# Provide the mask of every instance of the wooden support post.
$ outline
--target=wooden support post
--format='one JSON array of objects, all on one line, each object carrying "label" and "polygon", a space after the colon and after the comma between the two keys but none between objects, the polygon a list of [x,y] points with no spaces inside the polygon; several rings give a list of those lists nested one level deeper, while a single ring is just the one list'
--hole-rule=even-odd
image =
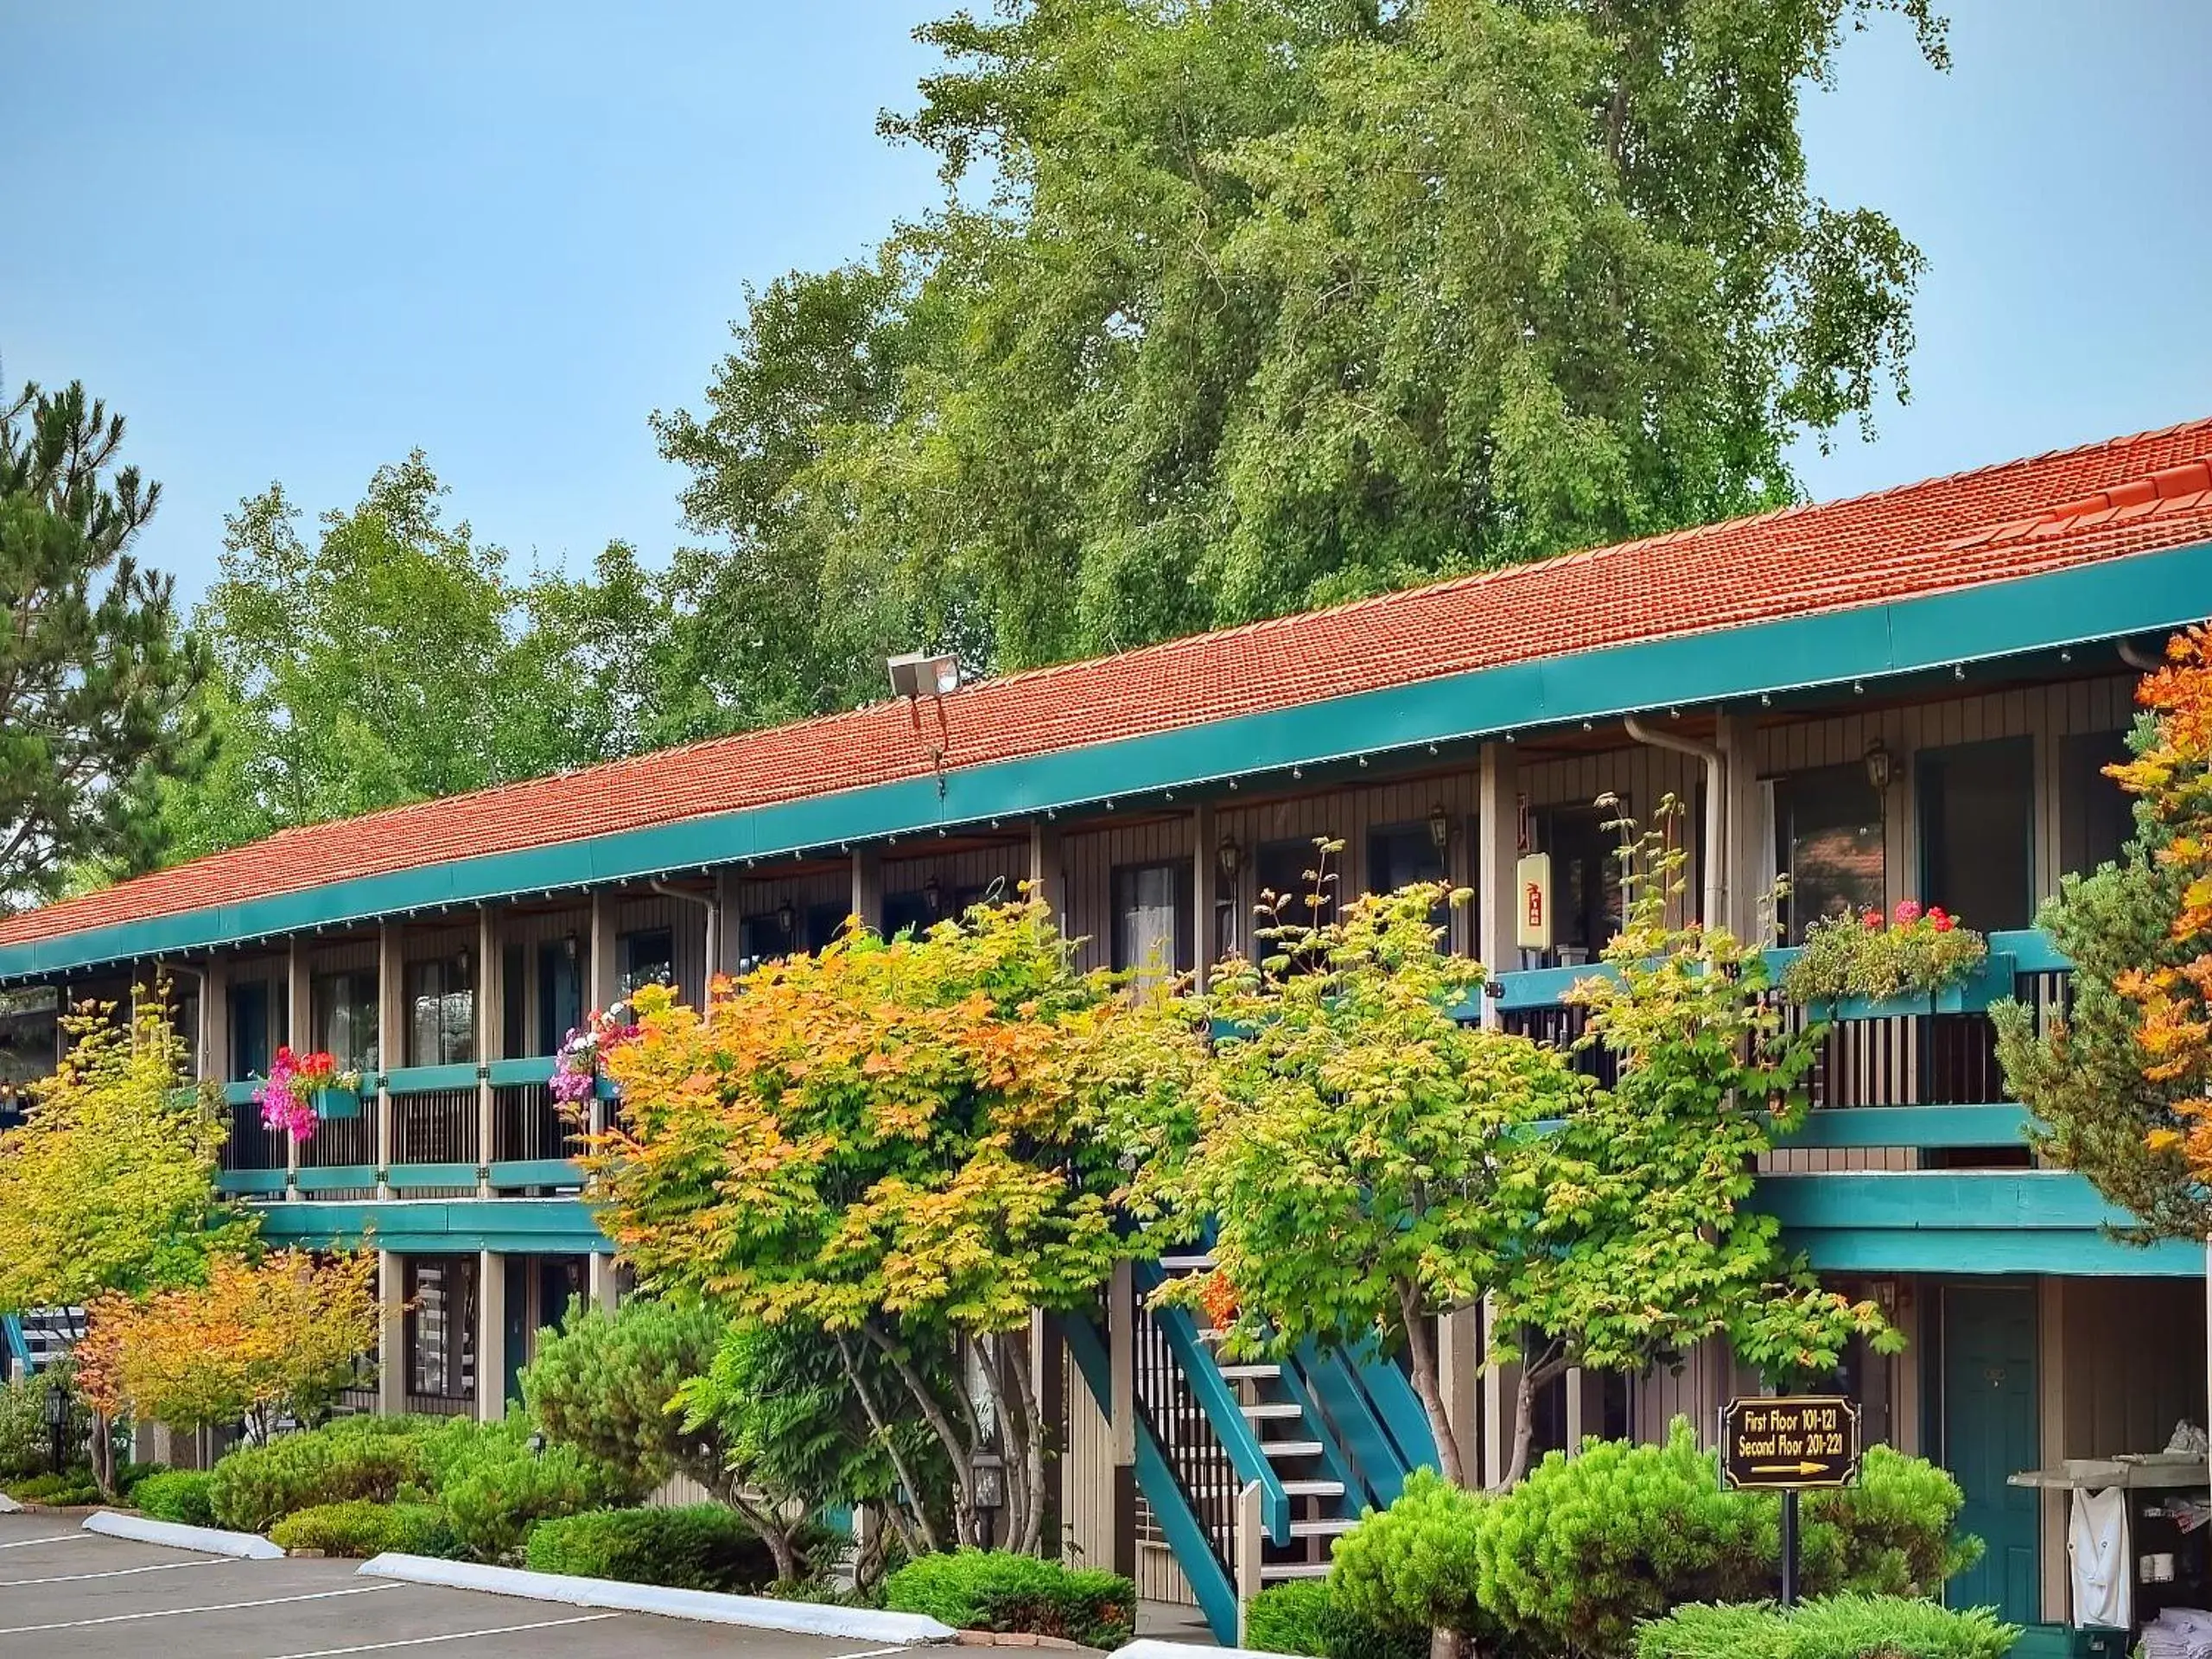
[{"label": "wooden support post", "polygon": [[1447,1420],[1461,1456],[1465,1480],[1478,1484],[1484,1450],[1481,1437],[1482,1327],[1480,1308],[1468,1307],[1442,1316],[1437,1323],[1440,1381]]},{"label": "wooden support post", "polygon": [[229,962],[220,956],[209,958],[201,982],[202,1030],[200,1076],[221,1082],[230,1082]]},{"label": "wooden support post", "polygon": [[506,1411],[505,1351],[505,1255],[482,1249],[478,1257],[476,1357],[476,1414],[480,1421],[489,1423],[501,1421]]},{"label": "wooden support post", "polygon": [[1723,895],[1722,921],[1740,941],[1760,944],[1770,942],[1761,924],[1762,875],[1765,864],[1759,842],[1766,830],[1758,765],[1757,722],[1748,716],[1723,715],[1716,721],[1716,746],[1723,754],[1722,778],[1726,795],[1725,837],[1720,871]]},{"label": "wooden support post", "polygon": [[489,1063],[498,1057],[503,1033],[504,988],[499,931],[490,906],[480,906],[476,950],[479,964],[473,1001],[478,1097],[477,1192],[482,1198],[493,1196],[489,1169],[495,1155],[496,1110],[494,1092],[489,1077]]},{"label": "wooden support post", "polygon": [[385,1414],[403,1414],[406,1405],[405,1290],[403,1257],[391,1251],[378,1251],[379,1322],[378,1410]]},{"label": "wooden support post", "polygon": [[[1476,957],[1493,976],[1518,968],[1516,866],[1520,853],[1520,812],[1516,751],[1512,746],[1494,741],[1482,746],[1474,888],[1476,895]],[[1494,1027],[1499,1020],[1496,998],[1484,998],[1484,1024]]]},{"label": "wooden support post", "polygon": [[1234,1529],[1234,1588],[1237,1602],[1236,1642],[1241,1649],[1248,1643],[1249,1608],[1263,1587],[1262,1573],[1265,1534],[1261,1487],[1256,1481],[1243,1484],[1237,1494]]},{"label": "wooden support post", "polygon": [[389,1084],[389,1073],[407,1063],[404,931],[400,923],[386,920],[380,928],[378,941],[378,1076],[377,1079],[376,1120],[377,1197],[385,1200],[394,1196],[388,1173],[397,1156],[393,1098]]},{"label": "wooden support post", "polygon": [[1216,811],[1212,804],[1201,804],[1192,813],[1193,835],[1192,879],[1194,961],[1194,986],[1201,994],[1206,989],[1216,949],[1215,922],[1219,887],[1219,870],[1216,855],[1217,824]]},{"label": "wooden support post", "polygon": [[591,1305],[609,1314],[614,1313],[619,1305],[620,1291],[616,1257],[608,1253],[594,1250],[588,1258],[588,1294]]},{"label": "wooden support post", "polygon": [[1057,925],[1065,931],[1065,887],[1060,831],[1056,825],[1038,821],[1030,826],[1027,880],[1031,897],[1046,904]]},{"label": "wooden support post", "polygon": [[1109,1507],[1112,1542],[1112,1571],[1133,1579],[1136,1570],[1136,1501],[1135,1459],[1137,1416],[1135,1389],[1136,1304],[1133,1264],[1124,1262],[1116,1264],[1109,1291],[1109,1369],[1110,1400],[1109,1437],[1113,1473]]},{"label": "wooden support post", "polygon": [[859,918],[861,925],[870,929],[880,929],[884,919],[880,851],[874,847],[855,848],[851,855],[851,913]]}]

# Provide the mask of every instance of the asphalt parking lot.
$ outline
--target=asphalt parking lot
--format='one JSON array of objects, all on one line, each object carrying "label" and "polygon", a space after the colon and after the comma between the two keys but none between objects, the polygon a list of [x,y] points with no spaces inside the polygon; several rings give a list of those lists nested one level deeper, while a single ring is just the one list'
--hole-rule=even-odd
[{"label": "asphalt parking lot", "polygon": [[465,1659],[569,1659],[573,1656],[637,1656],[639,1659],[859,1659],[906,1650],[861,1642],[753,1630],[359,1577],[352,1561],[306,1560],[237,1560],[83,1533],[75,1516],[26,1513],[0,1516],[0,1655],[55,1656],[63,1659],[334,1659],[335,1656],[420,1651]]}]

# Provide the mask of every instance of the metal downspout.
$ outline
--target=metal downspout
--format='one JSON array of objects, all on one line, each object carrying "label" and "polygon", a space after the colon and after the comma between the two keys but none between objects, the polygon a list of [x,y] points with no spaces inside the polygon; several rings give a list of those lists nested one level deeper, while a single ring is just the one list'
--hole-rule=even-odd
[{"label": "metal downspout", "polygon": [[1709,929],[1725,925],[1726,881],[1725,877],[1726,812],[1726,759],[1718,747],[1676,734],[1649,728],[1634,714],[1624,716],[1624,727],[1632,739],[1647,745],[1692,756],[1704,762],[1706,775],[1704,851],[1700,861],[1702,925]]},{"label": "metal downspout", "polygon": [[[721,918],[721,906],[717,897],[705,896],[672,887],[658,879],[647,883],[650,890],[658,895],[698,906],[705,910],[705,975],[708,987],[720,970]],[[709,993],[705,985],[698,992],[700,1006],[704,1007]]]}]

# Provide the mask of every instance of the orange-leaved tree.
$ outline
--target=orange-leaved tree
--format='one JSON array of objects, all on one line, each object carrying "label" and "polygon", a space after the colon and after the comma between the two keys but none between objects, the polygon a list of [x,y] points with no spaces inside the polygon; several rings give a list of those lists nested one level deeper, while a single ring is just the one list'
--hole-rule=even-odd
[{"label": "orange-leaved tree", "polygon": [[92,1304],[86,1335],[77,1347],[79,1382],[94,1408],[111,1416],[130,1415],[186,1428],[245,1421],[251,1438],[262,1441],[284,1416],[311,1421],[326,1414],[339,1391],[355,1382],[359,1357],[375,1346],[378,1319],[372,1251],[322,1256],[288,1249],[253,1262],[234,1255],[211,1260],[206,1284],[162,1290],[141,1300],[113,1292]]},{"label": "orange-leaved tree", "polygon": [[[925,1504],[911,1516],[925,1547],[983,1541],[990,1459],[1005,1460],[1003,1546],[1033,1553],[1044,1543],[1046,1439],[1027,1338],[1032,1310],[1088,1311],[1118,1262],[1141,1249],[1116,1210],[1123,1174],[1100,1127],[1135,1092],[1169,1098],[1173,1068],[1197,1040],[1162,998],[1128,997],[1111,976],[1080,971],[1042,903],[974,909],[963,919],[888,941],[856,928],[821,952],[763,966],[695,1008],[656,987],[636,995],[632,1030],[607,1042],[602,1061],[622,1096],[615,1122],[588,1145],[603,1225],[653,1290],[706,1301],[741,1325],[758,1320],[814,1331],[842,1357],[845,1378],[896,1459],[895,1420],[926,1422],[950,1470],[948,1541]],[[910,1493],[929,1489],[916,1471],[900,1469]]]},{"label": "orange-leaved tree", "polygon": [[2153,728],[2132,762],[2112,769],[2115,779],[2142,799],[2156,841],[2152,855],[2177,882],[2169,938],[2178,949],[2161,962],[2139,966],[2119,976],[2116,988],[2142,1009],[2138,1034],[2145,1076],[2157,1084],[2182,1085],[2185,1091],[2172,1108],[2183,1126],[2152,1131],[2153,1146],[2178,1146],[2200,1177],[2212,1171],[2212,1102],[2204,1092],[2212,1083],[2212,631],[2192,626],[2170,640],[2167,664],[2144,678],[2137,698],[2153,715]]}]

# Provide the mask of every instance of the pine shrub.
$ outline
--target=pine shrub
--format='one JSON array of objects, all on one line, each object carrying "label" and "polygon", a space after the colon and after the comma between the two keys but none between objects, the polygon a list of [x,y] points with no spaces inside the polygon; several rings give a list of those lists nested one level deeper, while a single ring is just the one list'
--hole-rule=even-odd
[{"label": "pine shrub", "polygon": [[1643,1626],[1637,1639],[1636,1659],[2002,1659],[2021,1634],[2018,1627],[2002,1624],[1986,1609],[1953,1611],[1927,1599],[1845,1593],[1811,1599],[1786,1613],[1772,1605],[1688,1605]]},{"label": "pine shrub", "polygon": [[542,1521],[528,1534],[525,1564],[535,1571],[702,1591],[750,1594],[773,1580],[777,1573],[772,1554],[741,1515],[720,1504],[704,1503],[682,1507],[595,1510]]},{"label": "pine shrub", "polygon": [[328,1556],[365,1559],[388,1552],[447,1558],[459,1553],[453,1532],[438,1506],[420,1503],[382,1503],[358,1499],[310,1507],[289,1514],[270,1529],[270,1541],[286,1550],[317,1550]]},{"label": "pine shrub", "polygon": [[885,1605],[891,1610],[925,1614],[954,1628],[1056,1637],[1110,1650],[1132,1638],[1137,1592],[1131,1580],[1102,1570],[1070,1568],[1060,1563],[1011,1553],[971,1550],[922,1556],[890,1575],[885,1583]]},{"label": "pine shrub", "polygon": [[131,1496],[134,1505],[149,1517],[181,1524],[208,1527],[217,1524],[212,1503],[213,1473],[203,1471],[173,1471],[149,1475],[137,1483]]},{"label": "pine shrub", "polygon": [[1276,1584],[1262,1591],[1248,1609],[1246,1646],[1262,1651],[1329,1659],[1427,1659],[1432,1648],[1428,1633],[1417,1628],[1382,1626],[1350,1610],[1334,1592],[1331,1580],[1305,1580]]}]

